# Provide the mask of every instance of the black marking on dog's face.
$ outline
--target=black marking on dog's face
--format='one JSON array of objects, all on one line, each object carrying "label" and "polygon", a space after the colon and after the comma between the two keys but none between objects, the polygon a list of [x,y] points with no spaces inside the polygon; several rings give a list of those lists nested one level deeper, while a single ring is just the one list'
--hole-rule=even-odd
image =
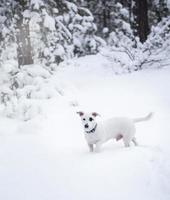
[{"label": "black marking on dog's face", "polygon": [[89,121],[93,121],[93,118],[91,117],[90,116]]}]

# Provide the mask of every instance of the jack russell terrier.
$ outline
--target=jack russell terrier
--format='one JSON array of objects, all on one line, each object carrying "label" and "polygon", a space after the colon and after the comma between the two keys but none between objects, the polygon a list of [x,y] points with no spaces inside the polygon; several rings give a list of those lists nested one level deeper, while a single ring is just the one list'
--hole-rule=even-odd
[{"label": "jack russell terrier", "polygon": [[148,120],[152,117],[153,113],[150,113],[145,117],[133,119],[122,117],[117,117],[113,118],[103,121],[97,123],[95,119],[97,116],[101,116],[99,114],[95,112],[89,113],[85,113],[81,111],[76,113],[81,117],[81,120],[84,128],[85,136],[85,138],[89,147],[91,153],[92,152],[94,151],[94,145],[96,146],[95,151],[98,152],[100,151],[100,148],[102,144],[111,139],[116,139],[116,141],[123,139],[123,140],[125,147],[129,147],[130,146],[130,142],[133,142],[136,147],[138,145],[135,136],[136,129],[135,128],[135,123]]}]

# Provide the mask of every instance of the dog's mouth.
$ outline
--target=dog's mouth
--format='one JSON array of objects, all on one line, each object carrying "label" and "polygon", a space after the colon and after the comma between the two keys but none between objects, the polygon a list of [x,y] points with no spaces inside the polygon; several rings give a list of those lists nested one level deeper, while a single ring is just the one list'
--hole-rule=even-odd
[{"label": "dog's mouth", "polygon": [[94,133],[97,127],[97,124],[94,124],[96,125],[92,128],[89,128],[89,125],[88,128],[85,128],[85,132],[88,133]]}]

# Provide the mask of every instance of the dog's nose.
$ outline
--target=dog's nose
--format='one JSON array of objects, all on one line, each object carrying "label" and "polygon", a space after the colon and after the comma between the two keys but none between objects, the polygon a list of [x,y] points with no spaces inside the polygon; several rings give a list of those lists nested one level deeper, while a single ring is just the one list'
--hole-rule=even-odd
[{"label": "dog's nose", "polygon": [[84,127],[87,128],[90,126],[87,124],[86,123]]}]

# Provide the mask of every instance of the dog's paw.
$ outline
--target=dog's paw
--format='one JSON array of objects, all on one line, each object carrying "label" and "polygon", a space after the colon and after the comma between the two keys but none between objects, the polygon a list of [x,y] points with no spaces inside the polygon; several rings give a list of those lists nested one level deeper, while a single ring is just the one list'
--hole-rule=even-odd
[{"label": "dog's paw", "polygon": [[101,149],[97,147],[94,149],[95,154],[96,153],[100,153],[101,151]]}]

